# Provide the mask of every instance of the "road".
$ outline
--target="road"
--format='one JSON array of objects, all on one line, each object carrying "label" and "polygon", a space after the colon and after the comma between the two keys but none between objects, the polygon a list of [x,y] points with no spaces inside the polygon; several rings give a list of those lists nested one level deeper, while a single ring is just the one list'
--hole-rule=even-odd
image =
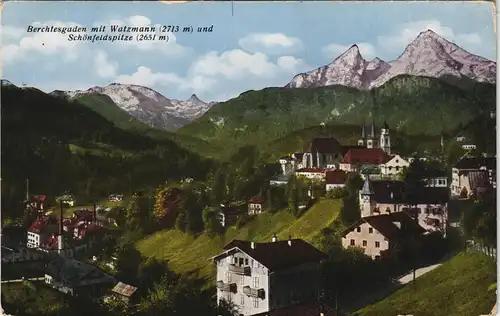
[{"label": "road", "polygon": [[38,277],[36,278],[28,278],[24,279],[6,280],[2,280],[1,283],[17,283],[25,281],[43,281],[44,279],[44,277]]}]

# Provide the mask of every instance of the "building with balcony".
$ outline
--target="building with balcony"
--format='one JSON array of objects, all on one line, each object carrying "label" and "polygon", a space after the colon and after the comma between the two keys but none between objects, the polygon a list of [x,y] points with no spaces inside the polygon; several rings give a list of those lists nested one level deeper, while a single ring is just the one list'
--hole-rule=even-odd
[{"label": "building with balcony", "polygon": [[217,266],[217,274],[216,281],[218,302],[223,300],[232,302],[237,308],[239,315],[249,316],[267,312],[298,304],[306,303],[317,299],[320,285],[320,261],[326,258],[325,254],[303,240],[297,239],[290,239],[279,242],[274,235],[272,242],[264,243],[257,243],[248,241],[234,240],[224,247],[224,252],[212,258]]}]

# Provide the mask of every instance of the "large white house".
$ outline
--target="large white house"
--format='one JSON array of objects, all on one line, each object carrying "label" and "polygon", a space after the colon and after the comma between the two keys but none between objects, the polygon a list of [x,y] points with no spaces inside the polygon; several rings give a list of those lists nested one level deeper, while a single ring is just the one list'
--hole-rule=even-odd
[{"label": "large white house", "polygon": [[320,282],[321,260],[326,259],[326,255],[308,243],[300,239],[293,239],[278,241],[275,235],[272,242],[260,243],[238,240],[234,240],[224,247],[224,252],[212,258],[217,266],[216,284],[217,288],[217,298],[219,303],[223,300],[232,302],[238,310],[239,315],[249,316],[264,313],[297,304],[301,304],[317,300]]}]

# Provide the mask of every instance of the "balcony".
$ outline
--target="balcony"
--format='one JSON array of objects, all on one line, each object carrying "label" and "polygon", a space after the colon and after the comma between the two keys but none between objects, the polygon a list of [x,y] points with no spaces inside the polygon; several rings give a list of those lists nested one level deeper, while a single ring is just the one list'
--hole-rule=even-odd
[{"label": "balcony", "polygon": [[265,293],[264,289],[258,289],[252,288],[249,286],[244,286],[243,289],[243,293],[248,296],[251,297],[253,297],[263,299],[265,298]]},{"label": "balcony", "polygon": [[221,290],[222,291],[236,293],[237,291],[237,287],[235,283],[225,283],[222,281],[218,281],[216,284],[217,288]]},{"label": "balcony", "polygon": [[237,274],[244,275],[251,275],[251,268],[248,266],[239,266],[232,264],[229,267],[229,271],[233,272]]}]

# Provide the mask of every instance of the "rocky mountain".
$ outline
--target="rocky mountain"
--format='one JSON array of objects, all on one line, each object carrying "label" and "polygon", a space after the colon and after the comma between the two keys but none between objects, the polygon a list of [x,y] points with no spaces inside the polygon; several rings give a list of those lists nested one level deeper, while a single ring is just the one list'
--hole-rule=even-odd
[{"label": "rocky mountain", "polygon": [[96,94],[108,96],[115,104],[138,120],[152,127],[167,130],[175,130],[185,125],[204,114],[216,102],[208,102],[201,101],[194,93],[188,100],[181,100],[169,99],[157,92],[149,88],[141,86],[112,83],[110,85],[103,87],[96,86],[84,91],[80,90],[74,91],[55,91],[51,93],[59,95],[63,94],[72,99],[77,99],[83,95]]},{"label": "rocky mountain", "polygon": [[336,85],[340,85],[362,89],[368,89],[381,86],[390,79],[400,75],[422,76],[443,79],[452,83],[457,80],[468,79],[478,82],[491,83],[496,83],[496,62],[471,54],[453,43],[443,38],[431,30],[420,33],[414,41],[407,46],[403,54],[393,61],[387,62],[377,58],[369,62],[363,58],[356,45],[351,46],[348,50],[335,59],[329,64],[306,73],[298,74],[285,87],[290,88],[303,88]]}]

